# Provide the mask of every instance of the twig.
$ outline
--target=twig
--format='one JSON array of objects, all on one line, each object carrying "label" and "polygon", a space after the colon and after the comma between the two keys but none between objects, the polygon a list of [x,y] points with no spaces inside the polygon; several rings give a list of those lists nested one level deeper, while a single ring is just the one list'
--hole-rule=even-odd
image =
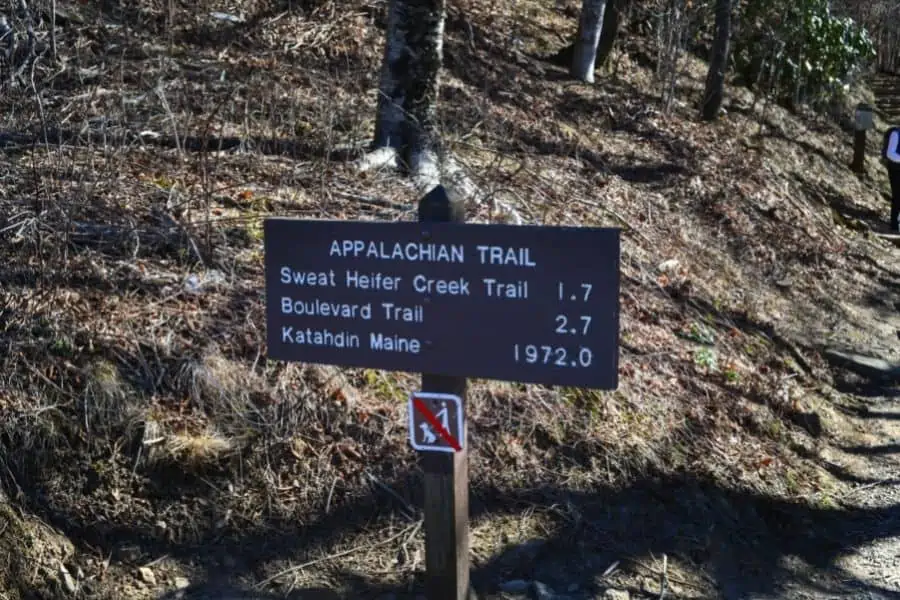
[{"label": "twig", "polygon": [[316,559],[294,566],[288,568],[271,576],[256,584],[255,589],[261,589],[265,586],[273,581],[282,577],[302,570],[318,564],[343,557],[358,552],[362,550],[375,548],[386,545],[398,539],[407,533],[416,530],[421,527],[422,521],[418,521],[390,537],[374,544],[365,544],[343,551],[330,555]]},{"label": "twig", "polygon": [[329,490],[328,496],[326,501],[325,514],[330,514],[330,510],[333,493],[338,479],[336,476],[333,480]]},{"label": "twig", "polygon": [[[54,388],[60,393],[71,400],[76,400],[77,396],[65,390],[58,384],[54,382],[29,363],[24,363],[26,367],[41,379]],[[52,405],[43,407],[37,410],[38,413],[57,408],[61,405]]]},{"label": "twig", "polygon": [[193,237],[184,225],[171,214],[161,209],[157,209],[158,213],[164,220],[168,220],[174,228],[180,230],[187,239],[198,261],[203,268],[206,268],[206,262]]},{"label": "twig", "polygon": [[408,210],[411,206],[401,203],[357,194],[336,190],[333,193],[339,196],[343,197],[363,203],[393,210],[404,211]]},{"label": "twig", "polygon": [[575,197],[574,199],[578,202],[605,212],[618,220],[651,246],[654,245],[652,241],[621,215],[617,212],[597,202],[592,201],[585,198]]},{"label": "twig", "polygon": [[[691,587],[695,589],[704,589],[701,585],[679,578],[666,574],[666,580],[677,584],[683,586]],[[644,569],[652,574],[657,574],[657,571],[644,563],[639,559],[635,557],[627,557],[627,560],[633,564]],[[715,583],[714,581],[709,581],[709,579],[705,577],[711,585]]]},{"label": "twig", "polygon": [[179,162],[183,162],[184,156],[184,148],[180,141],[177,124],[177,119],[170,107],[165,94],[165,90],[161,81],[155,90],[155,91],[167,116],[170,121],[176,148],[178,151],[176,155],[178,156]]},{"label": "twig", "polygon": [[[36,39],[34,31],[32,14],[25,0],[19,0],[18,5],[19,10],[25,23],[27,35],[27,43],[25,55],[22,59],[22,61],[10,75],[10,82],[22,76],[26,68],[33,66],[36,58]],[[13,50],[14,55],[18,48]]]},{"label": "twig", "polygon": [[57,0],[51,0],[51,8],[50,6],[51,13],[50,34],[51,50],[53,61],[58,61],[56,26],[57,12]]},{"label": "twig", "polygon": [[660,589],[659,600],[664,600],[668,587],[668,565],[667,556],[664,552],[663,557],[663,565],[662,572],[660,575]]},{"label": "twig", "polygon": [[603,573],[600,578],[603,579],[607,577],[617,570],[619,565],[619,561],[617,560],[612,563]]},{"label": "twig", "polygon": [[896,480],[896,476],[891,476],[868,484],[860,485],[840,496],[838,496],[838,500],[844,500],[857,493],[869,489],[881,486]]},{"label": "twig", "polygon": [[411,520],[415,520],[415,512],[403,498],[392,489],[377,478],[368,471],[364,473],[370,481],[396,499],[404,508],[404,515],[406,516]]}]

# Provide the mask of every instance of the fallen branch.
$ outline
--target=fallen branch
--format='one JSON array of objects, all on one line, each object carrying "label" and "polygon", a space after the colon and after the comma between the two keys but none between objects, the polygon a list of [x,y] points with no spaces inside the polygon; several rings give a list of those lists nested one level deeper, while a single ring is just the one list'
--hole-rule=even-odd
[{"label": "fallen branch", "polygon": [[405,528],[396,534],[386,539],[376,543],[357,546],[344,551],[309,561],[305,563],[287,568],[271,576],[256,584],[255,589],[261,589],[268,584],[286,575],[289,575],[324,562],[337,559],[363,550],[375,548],[386,545],[398,539],[409,532],[412,536],[422,526],[423,520],[418,522]]},{"label": "fallen branch", "polygon": [[652,247],[655,246],[653,242],[626,219],[617,212],[597,202],[575,196],[574,199],[578,202],[605,212],[617,220],[628,228],[627,230],[633,232],[646,242]]},{"label": "fallen branch", "polygon": [[890,233],[872,232],[878,238],[894,245],[900,247],[900,234],[896,233]]},{"label": "fallen branch", "polygon": [[867,484],[860,485],[842,495],[838,496],[837,500],[842,501],[857,493],[880,486],[890,484],[894,484],[898,481],[896,476],[891,476],[893,477],[884,478],[880,480]]}]

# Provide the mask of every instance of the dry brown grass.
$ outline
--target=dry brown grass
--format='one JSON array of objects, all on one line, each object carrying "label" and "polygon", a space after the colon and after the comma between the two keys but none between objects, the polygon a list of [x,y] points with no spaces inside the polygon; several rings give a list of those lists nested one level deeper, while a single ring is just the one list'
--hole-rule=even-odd
[{"label": "dry brown grass", "polygon": [[[382,30],[380,5],[353,1],[345,12],[329,1],[302,3],[287,11],[275,1],[169,9],[169,3],[144,1],[101,18],[125,28],[104,28],[97,8],[74,3],[58,37],[66,68],[40,62],[35,77],[46,121],[42,123],[32,89],[8,90],[0,98],[3,131],[67,134],[9,149],[0,163],[5,183],[0,193],[0,477],[21,507],[61,524],[80,545],[85,570],[93,551],[112,558],[109,579],[93,588],[138,598],[172,585],[176,573],[204,578],[222,570],[260,582],[292,566],[309,564],[268,582],[266,588],[323,585],[347,591],[413,581],[423,567],[415,456],[406,443],[404,400],[419,383],[415,375],[278,363],[265,359],[261,221],[267,216],[394,220],[413,218],[411,185],[386,173],[358,175],[349,165],[371,133]],[[443,134],[487,196],[503,199],[535,223],[622,226],[621,387],[612,393],[473,381],[470,412],[474,500],[473,553],[492,578],[524,576],[524,558],[501,558],[504,547],[536,537],[558,540],[536,558],[588,556],[581,571],[564,560],[569,579],[597,587],[658,578],[650,541],[599,525],[615,507],[621,524],[641,528],[640,511],[677,511],[673,498],[626,495],[649,481],[688,478],[750,503],[756,497],[826,506],[846,484],[833,478],[820,454],[848,428],[832,371],[817,353],[826,342],[889,346],[894,332],[877,325],[881,308],[870,301],[897,285],[891,250],[864,232],[834,222],[832,208],[869,225],[881,219],[880,174],[872,163],[867,180],[850,177],[844,134],[832,123],[756,107],[747,92],[733,91],[728,116],[707,126],[693,118],[704,65],[689,58],[672,116],[659,114],[651,71],[638,63],[642,40],[623,39],[617,70],[594,88],[572,84],[554,67],[528,57],[506,42],[520,38],[524,52],[550,52],[575,21],[541,2],[492,7],[454,4],[450,16],[469,19],[448,27],[446,74],[441,108]],[[668,557],[685,595],[708,593],[709,544],[692,527],[727,514],[709,495],[700,495],[678,547],[690,555]],[[141,583],[134,568],[164,556],[179,567],[157,562],[158,586]],[[254,24],[236,27],[207,17],[210,9],[243,14]],[[800,416],[818,413],[824,431],[812,436]],[[472,209],[471,221],[491,220],[489,204]],[[6,586],[13,593],[29,584],[13,573]],[[599,575],[619,558],[630,562],[606,578]],[[224,150],[197,152],[221,141],[236,143]]]}]

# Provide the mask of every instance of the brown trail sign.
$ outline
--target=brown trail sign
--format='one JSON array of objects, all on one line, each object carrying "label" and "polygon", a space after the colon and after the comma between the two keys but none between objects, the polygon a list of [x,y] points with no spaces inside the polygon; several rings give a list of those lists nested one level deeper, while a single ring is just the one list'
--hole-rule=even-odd
[{"label": "brown trail sign", "polygon": [[462,206],[451,204],[442,186],[437,186],[419,202],[419,223],[348,222],[272,218],[265,221],[265,254],[268,357],[276,359],[423,373],[421,391],[410,396],[410,444],[417,450],[424,475],[424,514],[426,541],[426,586],[429,600],[461,600],[470,596],[468,545],[468,460],[465,418],[467,377],[604,389],[617,388],[619,319],[619,229],[599,228],[464,224]]}]

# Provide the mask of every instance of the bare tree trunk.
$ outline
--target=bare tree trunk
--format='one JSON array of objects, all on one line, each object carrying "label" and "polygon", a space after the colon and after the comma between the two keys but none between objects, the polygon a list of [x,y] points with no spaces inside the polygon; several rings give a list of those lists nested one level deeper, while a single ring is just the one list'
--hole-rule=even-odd
[{"label": "bare tree trunk", "polygon": [[701,111],[702,119],[712,121],[718,116],[724,97],[724,85],[730,47],[732,0],[716,0],[715,15],[715,36],[711,53],[710,61]]},{"label": "bare tree trunk", "polygon": [[610,56],[616,40],[623,13],[626,7],[626,0],[608,0],[604,16],[601,35],[598,44],[595,61],[595,66],[601,68]]},{"label": "bare tree trunk", "polygon": [[582,81],[589,83],[594,83],[594,73],[597,50],[602,30],[607,0],[583,0],[582,8],[574,51],[573,61],[570,70],[570,74]]},{"label": "bare tree trunk", "polygon": [[[468,176],[460,163],[444,148],[436,128],[437,102],[442,61],[442,48],[445,14],[445,0],[389,0],[387,32],[379,89],[373,150],[358,163],[358,168],[363,171],[386,166],[408,170],[418,191],[424,193],[441,183],[453,201],[482,201],[478,187]],[[523,223],[523,219],[513,207],[498,199],[493,202],[504,217],[517,224]]]},{"label": "bare tree trunk", "polygon": [[439,141],[435,131],[436,110],[440,71],[442,63],[442,45],[445,11],[445,0],[391,0],[388,10],[388,27],[380,82],[374,143],[375,150],[367,161],[369,168],[373,160],[381,165],[391,163],[398,167],[398,162],[407,167],[415,174],[436,175]]},{"label": "bare tree trunk", "polygon": [[50,32],[51,50],[53,61],[58,61],[58,53],[56,31],[57,9],[57,0],[51,0],[51,4],[50,8],[51,14]]}]

